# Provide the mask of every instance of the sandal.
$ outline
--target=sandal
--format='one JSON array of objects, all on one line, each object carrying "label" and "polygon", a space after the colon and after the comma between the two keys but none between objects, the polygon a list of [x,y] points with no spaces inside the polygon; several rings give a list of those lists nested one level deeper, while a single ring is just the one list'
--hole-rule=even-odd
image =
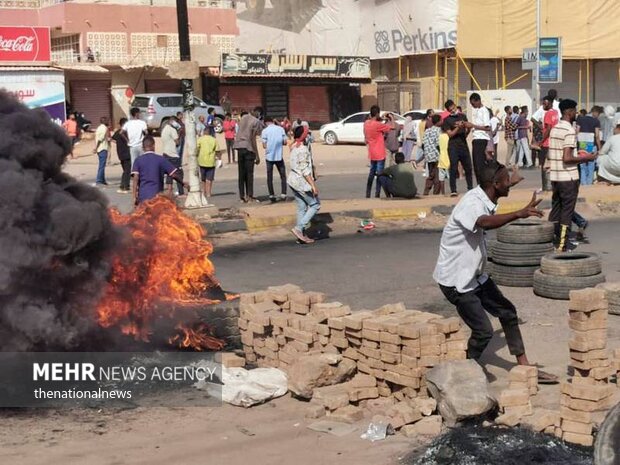
[{"label": "sandal", "polygon": [[559,380],[557,376],[546,372],[539,369],[538,372],[538,383],[541,384],[558,384]]}]

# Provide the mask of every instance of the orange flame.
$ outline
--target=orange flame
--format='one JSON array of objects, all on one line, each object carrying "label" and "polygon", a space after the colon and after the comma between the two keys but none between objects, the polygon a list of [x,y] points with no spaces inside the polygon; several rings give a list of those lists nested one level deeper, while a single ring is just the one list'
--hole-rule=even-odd
[{"label": "orange flame", "polygon": [[[110,210],[111,221],[128,233],[112,261],[111,279],[97,310],[98,323],[104,327],[119,327],[123,333],[148,342],[152,321],[163,316],[171,317],[176,303],[198,303],[206,305],[219,302],[205,297],[210,289],[219,289],[219,284],[215,279],[215,269],[208,257],[213,249],[211,243],[204,239],[204,229],[195,221],[182,213],[171,200],[159,196],[144,203],[130,215],[122,215],[116,210]],[[195,331],[186,333],[181,342],[184,346],[199,349],[212,347],[214,338]],[[195,344],[187,340],[196,338]]]},{"label": "orange flame", "polygon": [[210,328],[204,323],[200,323],[193,329],[178,323],[175,329],[179,330],[180,333],[168,339],[169,343],[183,349],[192,349],[197,351],[201,351],[205,349],[216,350],[220,350],[225,346],[224,342],[210,335]]}]

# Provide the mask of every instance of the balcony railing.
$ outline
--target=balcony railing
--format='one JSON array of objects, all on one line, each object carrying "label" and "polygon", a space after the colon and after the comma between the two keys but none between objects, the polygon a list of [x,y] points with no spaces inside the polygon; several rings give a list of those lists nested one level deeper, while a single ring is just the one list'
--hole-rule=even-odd
[{"label": "balcony railing", "polygon": [[[159,7],[164,6],[172,7],[176,6],[176,0],[0,0],[0,8],[11,9],[35,9],[55,5],[61,3],[84,3],[136,5],[143,6],[155,6]],[[217,8],[226,9],[235,8],[236,0],[187,0],[188,7],[193,8]]]}]

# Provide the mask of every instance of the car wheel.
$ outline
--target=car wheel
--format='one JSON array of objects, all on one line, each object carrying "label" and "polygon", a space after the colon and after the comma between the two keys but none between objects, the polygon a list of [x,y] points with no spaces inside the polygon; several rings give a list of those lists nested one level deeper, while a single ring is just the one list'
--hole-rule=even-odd
[{"label": "car wheel", "polygon": [[214,129],[216,133],[221,133],[223,130],[223,123],[221,118],[217,117],[214,120]]},{"label": "car wheel", "polygon": [[324,137],[324,140],[327,145],[336,145],[338,141],[335,133],[331,131],[330,131],[326,133]]}]

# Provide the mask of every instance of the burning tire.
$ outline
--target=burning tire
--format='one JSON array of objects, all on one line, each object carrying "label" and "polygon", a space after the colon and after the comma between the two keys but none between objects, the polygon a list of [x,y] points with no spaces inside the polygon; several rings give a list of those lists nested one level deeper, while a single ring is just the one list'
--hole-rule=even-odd
[{"label": "burning tire", "polygon": [[487,264],[487,270],[496,284],[511,287],[532,287],[533,283],[533,274],[538,269],[538,265],[532,266],[509,266],[503,265],[489,261]]},{"label": "burning tire", "polygon": [[525,219],[516,221],[497,230],[497,238],[500,242],[512,244],[533,244],[548,243],[553,241],[554,231],[554,224],[546,221],[538,221],[534,219]]},{"label": "burning tire", "polygon": [[239,301],[237,299],[232,301],[226,301],[219,304],[214,304],[201,309],[199,313],[201,321],[208,325],[212,330],[214,336],[222,340],[226,343],[226,349],[233,349],[241,347],[240,333],[238,324],[239,312]]},{"label": "burning tire", "polygon": [[541,269],[542,273],[558,276],[566,276],[579,277],[592,276],[602,272],[602,262],[600,257],[594,253],[576,253],[568,253],[551,254],[546,256],[541,259]]},{"label": "burning tire", "polygon": [[543,243],[531,243],[527,244],[517,243],[506,243],[498,241],[494,241],[489,243],[492,258],[495,263],[513,266],[539,266],[541,258],[545,255],[553,251],[553,245],[551,242]]},{"label": "burning tire", "polygon": [[569,291],[593,287],[605,281],[605,276],[601,273],[591,276],[583,276],[579,277],[567,276],[559,276],[544,274],[539,270],[534,273],[533,284],[534,293],[539,296],[553,299],[564,300],[569,300]]}]

